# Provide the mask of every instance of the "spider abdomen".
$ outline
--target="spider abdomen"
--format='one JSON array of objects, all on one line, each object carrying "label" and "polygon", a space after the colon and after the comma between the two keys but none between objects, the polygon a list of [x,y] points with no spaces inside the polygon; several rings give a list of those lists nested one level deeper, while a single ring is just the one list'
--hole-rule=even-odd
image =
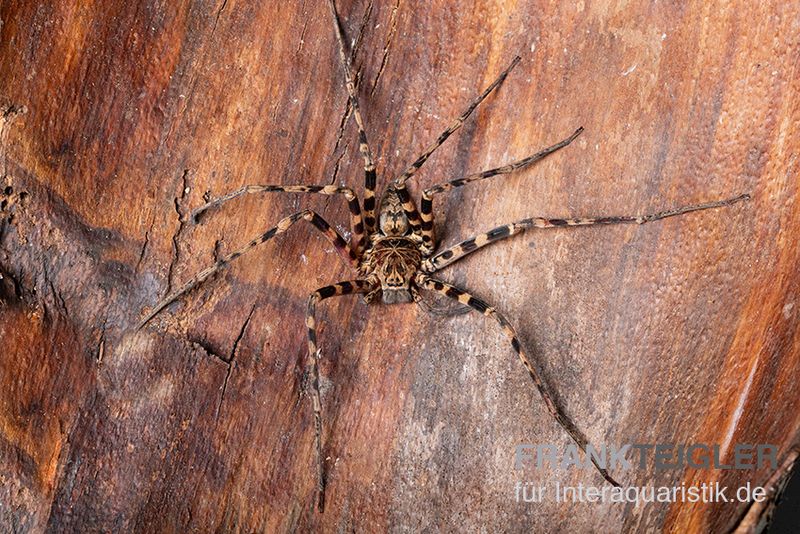
[{"label": "spider abdomen", "polygon": [[422,257],[418,240],[407,237],[391,237],[381,236],[374,240],[371,249],[365,253],[363,268],[366,275],[376,277],[381,286],[382,299],[385,304],[407,303],[412,301],[411,284],[414,277],[420,268]]}]

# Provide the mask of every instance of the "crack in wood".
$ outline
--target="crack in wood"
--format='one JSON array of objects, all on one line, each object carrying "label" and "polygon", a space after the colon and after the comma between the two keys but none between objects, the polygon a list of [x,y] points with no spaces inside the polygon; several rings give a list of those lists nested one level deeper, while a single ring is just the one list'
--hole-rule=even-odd
[{"label": "crack in wood", "polygon": [[179,239],[185,225],[185,215],[182,209],[181,205],[188,191],[187,181],[188,177],[189,169],[184,169],[181,176],[181,190],[179,196],[174,197],[174,209],[178,216],[178,227],[172,237],[173,256],[168,269],[167,280],[167,290],[165,294],[169,294],[172,289],[173,272],[175,265],[179,259]]},{"label": "crack in wood", "polygon": [[[297,55],[301,52],[303,47],[305,34],[308,26],[309,18],[308,16],[304,16],[303,21],[303,25],[301,29],[298,45],[297,49],[295,51],[295,55]],[[305,0],[304,0],[301,5],[300,11],[305,14]]]},{"label": "crack in wood", "polygon": [[108,319],[107,317],[101,326],[100,333],[98,341],[98,345],[95,359],[97,364],[101,365],[103,361],[105,353],[105,338]]},{"label": "crack in wood", "polygon": [[[350,57],[350,64],[355,66],[355,61],[359,50],[363,40],[364,31],[371,15],[373,4],[372,0],[369,3],[365,10],[356,38],[354,42]],[[357,82],[355,79],[356,87],[357,89]],[[354,69],[357,71],[360,69]]]},{"label": "crack in wood", "polygon": [[219,9],[217,10],[215,19],[214,24],[212,28],[211,34],[213,37],[213,35],[215,31],[221,15],[227,4],[228,0],[223,0],[223,1]]},{"label": "crack in wood", "polygon": [[338,178],[338,174],[340,167],[342,159],[347,150],[349,143],[346,143],[344,149],[335,160],[334,167],[331,178],[328,185],[333,185],[337,183]]},{"label": "crack in wood", "polygon": [[233,362],[237,352],[239,344],[242,339],[249,324],[255,309],[256,304],[254,303],[246,319],[243,324],[237,337],[234,341],[231,351],[230,355],[227,361],[228,363]]},{"label": "crack in wood", "polygon": [[385,69],[387,63],[392,42],[397,30],[397,15],[400,4],[400,0],[398,0],[393,8],[390,18],[388,35],[383,50],[382,60],[377,75],[373,81],[372,88],[370,92],[370,98],[375,95],[379,81]]},{"label": "crack in wood", "polygon": [[235,364],[235,359],[239,345],[245,333],[254,312],[256,304],[254,303],[247,317],[242,326],[238,335],[233,344],[230,355],[227,360],[220,358],[226,363],[227,367],[226,375],[223,381],[220,398],[216,408],[215,421],[218,420],[221,411],[221,407],[227,388],[228,382]]},{"label": "crack in wood", "polygon": [[748,534],[765,531],[770,522],[776,506],[792,474],[797,467],[800,456],[800,445],[795,445],[789,452],[782,463],[763,486],[767,493],[765,499],[751,502],[736,524],[728,531],[732,534]]},{"label": "crack in wood", "polygon": [[155,213],[151,220],[148,230],[145,231],[144,242],[141,248],[137,261],[135,265],[134,271],[138,272],[141,264],[144,258],[146,250],[149,244],[149,236],[153,229],[155,221]]}]

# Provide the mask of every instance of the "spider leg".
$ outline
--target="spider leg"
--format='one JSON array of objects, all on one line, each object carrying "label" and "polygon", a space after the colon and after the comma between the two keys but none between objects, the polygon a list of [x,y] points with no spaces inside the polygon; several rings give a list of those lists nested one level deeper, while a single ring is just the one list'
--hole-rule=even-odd
[{"label": "spider leg", "polygon": [[376,176],[375,165],[372,158],[372,154],[368,143],[363,120],[361,114],[357,94],[350,67],[350,61],[346,52],[345,39],[339,20],[334,1],[328,0],[335,31],[337,37],[340,59],[344,73],[346,85],[352,110],[359,132],[359,149],[364,161],[365,174],[364,209],[364,222],[368,233],[372,233],[375,228],[375,210],[376,202],[375,198]]},{"label": "spider leg", "polygon": [[[527,355],[519,340],[515,331],[506,318],[485,302],[463,290],[445,282],[421,274],[415,279],[418,285],[433,290],[470,307],[495,320],[501,327],[504,333],[510,340],[512,346],[531,376],[550,414],[569,435],[585,454],[589,441],[556,403],[548,389],[545,385],[540,373]],[[620,486],[598,462],[590,455],[591,460],[600,474],[610,483],[615,486]]]},{"label": "spider leg", "polygon": [[338,283],[320,288],[311,294],[309,298],[306,319],[306,324],[308,332],[308,342],[309,358],[312,363],[312,394],[311,398],[313,407],[315,422],[315,446],[317,461],[317,507],[320,512],[324,510],[325,483],[324,463],[322,452],[322,413],[319,382],[319,371],[320,351],[317,346],[315,310],[317,302],[331,297],[356,293],[366,293],[374,286],[369,280],[352,280]]},{"label": "spider leg", "polygon": [[304,210],[281,219],[276,225],[252,240],[244,246],[228,254],[219,260],[213,265],[201,271],[191,278],[182,286],[157,304],[137,325],[136,330],[140,329],[167,306],[203,282],[211,276],[225,267],[234,260],[275,236],[284,233],[295,223],[300,220],[305,220],[309,222],[317,229],[322,232],[344,260],[355,269],[359,268],[356,254],[343,238],[325,220],[312,210]]},{"label": "spider leg", "polygon": [[435,185],[423,191],[420,205],[421,229],[424,251],[428,255],[432,253],[435,242],[432,205],[433,195],[450,191],[455,188],[460,187],[469,183],[485,179],[499,175],[508,174],[516,170],[532,164],[544,158],[550,154],[568,145],[584,130],[581,126],[569,137],[526,158],[500,167],[472,174],[462,178]]},{"label": "spider leg", "polygon": [[684,206],[651,214],[632,216],[621,216],[566,218],[561,219],[536,217],[525,219],[495,228],[477,236],[463,241],[423,261],[421,266],[422,272],[433,273],[457,261],[467,255],[491,243],[511,236],[530,228],[551,228],[569,226],[583,226],[621,224],[641,224],[691,212],[728,206],[750,198],[750,194],[743,194],[733,198],[693,205]]},{"label": "spider leg", "polygon": [[489,94],[505,79],[508,74],[520,61],[520,57],[516,56],[511,63],[484,92],[472,101],[467,109],[444,131],[439,136],[435,142],[428,147],[418,159],[407,168],[394,182],[394,187],[403,204],[403,208],[409,222],[413,234],[423,237],[423,252],[429,255],[433,250],[433,242],[428,243],[425,239],[425,235],[422,231],[424,221],[411,198],[405,186],[405,182],[414,175],[436,149],[443,144],[450,135],[461,127],[466,119]]},{"label": "spider leg", "polygon": [[477,97],[473,100],[465,111],[449,126],[439,136],[403,173],[395,181],[395,186],[400,187],[415,174],[437,148],[442,145],[449,136],[461,127],[466,119],[475,109],[495,88],[501,84],[508,74],[519,62],[521,58],[517,55],[508,67],[497,77],[493,83],[489,86]]},{"label": "spider leg", "polygon": [[395,185],[394,188],[397,193],[408,221],[412,233],[421,237],[422,223],[421,216],[405,185],[401,184],[399,185]]},{"label": "spider leg", "polygon": [[331,196],[336,195],[343,195],[347,201],[350,214],[352,237],[351,242],[355,252],[359,256],[365,245],[366,236],[358,197],[351,188],[328,185],[246,185],[236,190],[214,199],[199,207],[191,212],[190,219],[194,224],[199,223],[200,219],[209,210],[214,209],[231,200],[243,195],[248,194],[267,192],[308,193],[314,193]]}]

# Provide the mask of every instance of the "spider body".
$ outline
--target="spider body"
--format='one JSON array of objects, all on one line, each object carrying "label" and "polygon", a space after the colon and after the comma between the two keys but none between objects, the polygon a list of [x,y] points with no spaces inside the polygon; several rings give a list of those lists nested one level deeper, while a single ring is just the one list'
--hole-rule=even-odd
[{"label": "spider body", "polygon": [[368,303],[380,294],[384,304],[411,303],[415,297],[414,277],[418,274],[425,251],[421,237],[417,234],[412,233],[408,218],[402,206],[402,202],[395,188],[390,186],[383,195],[379,210],[377,230],[369,236],[367,247],[363,254],[359,272],[373,287],[363,298]]},{"label": "spider body", "polygon": [[390,237],[383,236],[375,238],[372,249],[366,251],[364,263],[362,267],[368,281],[379,286],[365,295],[365,301],[370,303],[379,291],[382,295],[382,301],[386,304],[409,303],[413,301],[412,293],[415,289],[413,285],[414,277],[419,271],[422,255],[418,247],[419,243],[408,237]]},{"label": "spider body", "polygon": [[[431,155],[452,133],[459,129],[470,114],[506,77],[519,61],[518,56],[417,159],[386,188],[375,217],[376,170],[369,147],[341,27],[333,0],[328,0],[350,104],[359,133],[359,149],[364,161],[365,178],[363,212],[357,194],[349,187],[330,185],[247,185],[207,203],[192,212],[191,220],[196,223],[204,213],[244,194],[274,192],[339,195],[347,201],[351,222],[352,238],[349,244],[320,214],[306,209],[283,218],[274,226],[189,279],[184,285],[158,302],[138,324],[139,329],[166,307],[257,246],[287,231],[298,222],[305,221],[323,234],[358,278],[319,288],[309,295],[306,318],[309,359],[313,378],[311,394],[315,425],[315,445],[317,460],[317,508],[323,510],[326,481],[322,443],[322,403],[319,388],[319,363],[321,352],[317,346],[315,307],[322,300],[341,295],[362,294],[368,303],[380,295],[384,304],[415,303],[426,306],[419,290],[426,289],[456,301],[494,320],[508,339],[511,346],[530,375],[549,413],[584,452],[589,441],[556,402],[510,323],[496,308],[465,290],[434,277],[435,273],[466,256],[491,244],[531,229],[622,224],[641,224],[691,212],[727,206],[748,198],[746,194],[734,198],[686,206],[644,215],[559,218],[531,217],[500,226],[437,252],[434,234],[433,196],[474,182],[509,173],[528,166],[570,144],[581,132],[581,127],[568,137],[528,157],[502,166],[438,184],[423,190],[418,209],[405,186]],[[600,474],[610,483],[617,484],[605,470],[590,456]]]}]

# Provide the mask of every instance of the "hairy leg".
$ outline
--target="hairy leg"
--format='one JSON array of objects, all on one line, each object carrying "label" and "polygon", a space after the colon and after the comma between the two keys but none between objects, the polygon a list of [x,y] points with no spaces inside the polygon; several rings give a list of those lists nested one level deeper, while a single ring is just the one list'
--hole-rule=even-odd
[{"label": "hairy leg", "polygon": [[424,272],[431,273],[439,270],[457,261],[467,255],[489,244],[522,232],[530,228],[548,228],[619,224],[641,224],[691,212],[728,206],[750,198],[750,194],[744,194],[733,198],[682,207],[650,214],[630,216],[585,217],[579,218],[546,218],[538,217],[525,219],[495,228],[487,232],[461,242],[423,261],[421,268]]},{"label": "hairy leg", "polygon": [[451,125],[446,128],[432,144],[395,180],[395,186],[401,186],[418,171],[427,160],[433,152],[443,144],[449,136],[461,127],[466,119],[477,107],[495,88],[501,84],[508,74],[519,62],[521,58],[517,55],[508,67],[496,78],[494,82],[472,101],[468,107]]},{"label": "hairy leg", "polygon": [[314,193],[331,196],[336,195],[343,195],[347,201],[350,214],[352,236],[351,245],[358,256],[363,250],[366,238],[359,199],[353,190],[349,188],[330,185],[247,185],[208,202],[192,211],[191,216],[191,221],[197,224],[207,211],[217,208],[223,204],[240,196],[248,194],[267,192],[308,193]]},{"label": "hairy leg", "polygon": [[[439,136],[417,159],[406,169],[402,175],[395,179],[393,185],[401,199],[405,213],[414,234],[421,235],[422,221],[421,217],[404,183],[418,171],[436,149],[444,143],[449,136],[461,127],[466,119],[491,92],[502,83],[509,73],[521,60],[518,55],[505,70],[496,78],[494,82],[472,101],[466,110],[449,126]],[[426,248],[429,254],[433,250],[432,246]]]},{"label": "hairy leg", "polygon": [[[500,325],[504,334],[508,337],[513,348],[528,371],[541,395],[550,414],[567,432],[584,453],[588,444],[588,440],[572,421],[556,403],[545,385],[540,373],[526,353],[519,340],[515,331],[506,318],[482,300],[477,298],[465,291],[450,284],[420,274],[416,281],[419,286],[433,290],[472,308],[493,319]],[[596,461],[592,455],[591,460],[604,479],[616,486],[620,485]]]},{"label": "hairy leg", "polygon": [[365,171],[364,212],[364,221],[368,234],[375,230],[375,202],[376,172],[361,113],[356,90],[350,66],[350,61],[346,52],[345,37],[342,30],[334,1],[328,0],[339,50],[340,59],[345,77],[345,83],[349,96],[352,110],[359,132],[359,149],[363,157]]},{"label": "hairy leg", "polygon": [[177,290],[163,299],[145,316],[141,319],[136,328],[137,330],[141,328],[167,306],[202,283],[211,276],[225,267],[234,260],[247,253],[257,246],[286,231],[299,220],[305,220],[311,223],[316,229],[320,230],[336,249],[344,260],[354,269],[358,269],[358,262],[355,253],[342,237],[321,217],[315,212],[311,210],[304,210],[279,220],[278,224],[252,240],[244,246],[228,254],[209,267],[196,274]]},{"label": "hairy leg", "polygon": [[317,508],[321,513],[324,509],[325,487],[325,475],[322,448],[322,413],[319,383],[319,369],[320,351],[317,347],[316,324],[315,314],[316,304],[320,301],[331,297],[356,293],[365,293],[372,288],[372,284],[365,280],[352,280],[338,283],[323,287],[311,294],[309,298],[306,319],[306,324],[308,335],[308,344],[309,358],[312,364],[312,393],[311,397],[315,420],[315,446],[317,461]]},{"label": "hairy leg", "polygon": [[433,195],[449,191],[473,182],[490,178],[499,175],[509,174],[516,170],[532,164],[540,160],[571,143],[583,130],[581,126],[571,136],[528,157],[518,161],[496,168],[469,175],[463,178],[453,180],[436,185],[423,191],[420,205],[421,227],[421,234],[426,255],[432,254],[435,244],[433,208],[432,203]]}]

